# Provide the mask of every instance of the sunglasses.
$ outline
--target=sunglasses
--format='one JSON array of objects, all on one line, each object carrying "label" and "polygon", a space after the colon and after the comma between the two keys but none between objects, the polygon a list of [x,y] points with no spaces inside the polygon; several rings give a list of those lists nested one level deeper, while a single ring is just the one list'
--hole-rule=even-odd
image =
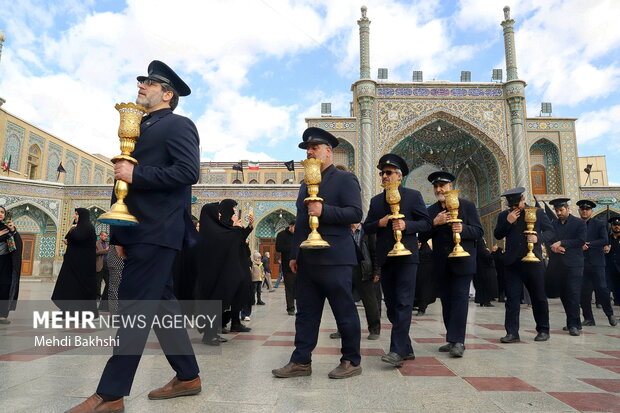
[{"label": "sunglasses", "polygon": [[149,78],[145,78],[144,80],[140,81],[138,81],[138,84],[142,84],[147,86],[151,86],[154,84],[163,84],[165,83]]},{"label": "sunglasses", "polygon": [[392,170],[387,170],[385,171],[380,171],[379,174],[380,177],[384,175],[390,176],[394,173],[396,172]]}]

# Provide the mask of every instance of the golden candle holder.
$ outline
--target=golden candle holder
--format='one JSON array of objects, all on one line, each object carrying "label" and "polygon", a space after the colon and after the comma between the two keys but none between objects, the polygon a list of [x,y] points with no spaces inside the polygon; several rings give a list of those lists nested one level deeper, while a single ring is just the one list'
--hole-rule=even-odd
[{"label": "golden candle holder", "polygon": [[[399,180],[395,182],[390,182],[382,185],[385,190],[386,197],[386,201],[389,205],[392,213],[389,217],[389,219],[400,219],[406,217],[400,213],[400,206],[401,196],[398,189],[401,183]],[[387,255],[391,257],[398,256],[405,256],[413,254],[401,243],[402,233],[400,230],[393,230],[395,241],[395,243],[391,251],[389,251]]]},{"label": "golden candle holder", "polygon": [[[135,165],[139,162],[134,158],[130,156],[135,147],[136,142],[140,134],[140,124],[146,110],[143,106],[132,103],[121,103],[115,105],[115,109],[120,113],[120,125],[118,130],[118,134],[120,141],[121,154],[111,159],[114,164],[120,160],[127,160]],[[130,213],[124,201],[128,193],[128,183],[122,180],[117,180],[114,188],[114,192],[117,200],[111,207],[110,211],[100,216],[98,221],[111,225],[128,226],[138,225],[139,221]]]},{"label": "golden candle holder", "polygon": [[[458,219],[458,210],[460,203],[458,198],[459,190],[451,190],[444,193],[446,206],[448,210],[451,217],[447,222],[451,224],[454,223],[461,223],[462,219]],[[449,258],[466,257],[471,256],[468,252],[464,250],[462,246],[460,245],[461,237],[459,233],[453,232],[453,240],[455,245],[452,251],[448,256]]]},{"label": "golden candle holder", "polygon": [[[530,235],[537,235],[537,232],[533,229],[537,219],[536,213],[538,208],[534,207],[526,207],[525,210],[525,221],[528,228],[522,232],[527,236]],[[528,252],[525,257],[522,258],[521,261],[526,262],[540,262],[540,259],[537,258],[533,252],[534,244],[530,242],[527,243],[528,248]]]},{"label": "golden candle holder", "polygon": [[[317,196],[319,191],[319,185],[322,179],[321,170],[322,160],[316,159],[307,159],[300,162],[304,168],[304,182],[306,183],[309,196],[303,200],[305,204],[312,201],[323,202],[323,199]],[[309,226],[311,231],[306,240],[301,243],[299,247],[306,249],[321,249],[330,247],[329,243],[323,239],[317,230],[319,226],[319,219],[315,216],[309,216]]]}]

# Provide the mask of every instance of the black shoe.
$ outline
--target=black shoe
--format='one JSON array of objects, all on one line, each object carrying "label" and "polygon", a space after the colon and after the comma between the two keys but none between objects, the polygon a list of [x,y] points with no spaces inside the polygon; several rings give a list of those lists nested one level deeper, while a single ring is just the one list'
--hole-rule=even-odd
[{"label": "black shoe", "polygon": [[500,303],[504,303],[506,302],[505,298],[499,298],[498,301]]},{"label": "black shoe", "polygon": [[416,316],[423,316],[425,315],[425,311],[423,310],[418,310],[416,314]]},{"label": "black shoe", "polygon": [[381,361],[385,362],[394,366],[398,368],[403,366],[403,358],[398,354],[394,352],[389,352],[389,353],[381,357]]},{"label": "black shoe", "polygon": [[226,328],[222,328],[221,332],[222,334],[226,334],[230,333],[230,330]]},{"label": "black shoe", "polygon": [[366,338],[369,340],[376,340],[380,339],[380,334],[378,333],[369,333],[368,337]]},{"label": "black shoe", "polygon": [[608,315],[609,324],[612,326],[616,326],[618,323],[616,319],[613,314],[609,316]]},{"label": "black shoe", "polygon": [[543,332],[540,332],[535,336],[534,341],[547,341],[550,337],[548,332]]},{"label": "black shoe", "polygon": [[[566,326],[565,326],[561,329],[564,331],[569,331],[568,327]],[[582,327],[578,327],[579,330],[582,330]]]},{"label": "black shoe", "polygon": [[508,334],[507,335],[501,338],[500,337],[500,342],[503,343],[515,343],[520,341],[520,337],[518,335]]},{"label": "black shoe", "polygon": [[262,301],[260,301],[256,303],[258,304],[256,305],[266,305],[266,303]]},{"label": "black shoe", "polygon": [[568,329],[570,336],[580,336],[581,332],[580,331],[577,327],[572,327]]},{"label": "black shoe", "polygon": [[247,327],[242,324],[237,324],[239,325],[232,325],[230,331],[233,332],[248,332],[252,330],[250,327]]},{"label": "black shoe", "polygon": [[582,322],[582,326],[595,326],[596,324],[594,320],[585,320]]},{"label": "black shoe", "polygon": [[341,338],[341,334],[338,332],[334,332],[329,335],[330,339],[339,339]]},{"label": "black shoe", "polygon": [[217,334],[217,338],[220,343],[223,343],[228,342],[228,339],[222,337],[218,335]]},{"label": "black shoe", "polygon": [[454,345],[454,343],[448,342],[448,343],[439,347],[438,351],[441,352],[449,352],[452,348]]},{"label": "black shoe", "polygon": [[458,358],[462,357],[465,350],[465,348],[464,344],[460,343],[454,343],[452,347],[449,352],[452,357],[456,357]]},{"label": "black shoe", "polygon": [[211,346],[220,346],[221,344],[217,336],[215,337],[203,337],[201,341],[204,344]]},{"label": "black shoe", "polygon": [[413,352],[403,357],[403,360],[415,360],[415,355]]},{"label": "black shoe", "polygon": [[294,310],[292,311],[287,311],[287,314],[290,316],[295,316],[295,312]]}]

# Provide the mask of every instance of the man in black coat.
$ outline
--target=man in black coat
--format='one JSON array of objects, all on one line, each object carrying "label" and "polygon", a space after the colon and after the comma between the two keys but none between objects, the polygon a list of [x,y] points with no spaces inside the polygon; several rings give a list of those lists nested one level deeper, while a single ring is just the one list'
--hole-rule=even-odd
[{"label": "man in black coat", "polygon": [[[333,164],[333,149],[340,143],[335,136],[319,128],[309,127],[303,134],[303,142],[298,146],[306,151],[307,157],[322,160],[321,173],[322,177],[318,195],[324,202],[313,201],[303,202],[309,196],[306,184],[301,184],[296,205],[297,209],[294,237],[289,264],[292,271],[297,274],[297,303],[295,349],[288,364],[281,368],[272,370],[274,376],[284,378],[310,375],[312,350],[316,347],[325,299],[329,302],[342,338],[341,364],[329,373],[330,378],[341,379],[361,374],[360,335],[360,321],[352,295],[352,269],[358,262],[350,225],[361,221],[362,216],[360,187],[357,178],[351,173],[337,169]],[[324,240],[329,243],[329,248],[313,249],[299,248],[310,232],[309,216],[319,217],[320,226],[318,230]]]},{"label": "man in black coat", "polygon": [[608,219],[611,226],[611,233],[609,237],[609,245],[605,247],[606,257],[606,262],[607,280],[609,288],[613,293],[614,301],[614,306],[620,306],[620,217],[615,217]]},{"label": "man in black coat", "polygon": [[295,228],[295,221],[291,221],[286,229],[277,234],[275,250],[281,254],[281,266],[283,274],[285,286],[286,308],[288,315],[293,316],[295,315],[295,302],[296,280],[297,275],[293,273],[289,265],[291,250],[293,242],[293,236]]},{"label": "man in black coat", "polygon": [[[195,239],[196,235],[190,216],[191,185],[198,181],[200,168],[199,153],[199,138],[195,125],[190,119],[172,113],[180,97],[190,95],[190,89],[172,69],[160,61],[153,61],[148,67],[148,75],[138,77],[138,95],[136,102],[146,108],[148,113],[141,122],[141,134],[131,155],[139,162],[135,165],[127,160],[116,161],[114,168],[115,178],[129,182],[129,193],[125,200],[130,213],[138,219],[139,224],[135,226],[111,226],[111,243],[121,247],[121,253],[126,259],[118,294],[120,301],[126,303],[120,312],[135,316],[136,306],[146,317],[146,325],[150,327],[153,316],[175,315],[182,314],[172,290],[172,267],[177,251],[181,249],[185,239]],[[84,402],[70,410],[70,412],[119,411],[123,409],[123,397],[129,393],[150,328],[144,328],[137,332],[121,328],[117,333],[119,343],[104,370],[96,393]],[[166,386],[149,392],[149,399],[162,399],[199,393],[201,389],[198,367],[186,329],[156,328],[158,338],[170,364],[177,374]],[[161,302],[158,307],[149,303]]]},{"label": "man in black coat", "polygon": [[[398,189],[401,197],[400,204],[400,212],[405,218],[390,220],[391,211],[384,191],[371,199],[370,206],[363,228],[367,234],[376,234],[376,256],[378,265],[381,266],[381,281],[388,318],[392,324],[391,340],[389,353],[380,359],[396,367],[402,366],[404,360],[413,360],[415,357],[409,334],[411,322],[417,269],[419,262],[417,233],[430,230],[431,223],[421,193],[416,190],[405,188],[401,185]],[[399,155],[387,154],[379,158],[378,167],[383,185],[394,182],[401,182],[403,177],[407,175],[409,171],[407,164]],[[402,242],[412,255],[396,256],[387,256],[395,243],[394,230],[402,231]]]},{"label": "man in black coat", "polygon": [[595,291],[598,303],[600,303],[605,314],[608,318],[610,325],[615,326],[617,322],[614,316],[610,300],[610,292],[607,286],[605,274],[605,259],[604,246],[608,245],[609,241],[606,223],[602,220],[592,219],[592,213],[597,204],[592,201],[588,200],[581,200],[577,202],[581,219],[585,221],[587,229],[586,238],[586,243],[583,247],[584,255],[584,269],[581,293],[581,307],[584,319],[581,325],[588,326],[592,326],[596,324],[593,316],[591,303],[593,290]]},{"label": "man in black coat", "polygon": [[562,274],[561,299],[566,315],[566,324],[565,329],[573,336],[579,336],[581,328],[579,305],[584,266],[584,252],[583,248],[586,243],[586,236],[587,230],[586,223],[570,214],[569,198],[560,198],[550,201],[558,218],[552,222],[555,235],[550,243],[549,268]]},{"label": "man in black coat", "polygon": [[[438,288],[441,301],[444,325],[447,331],[446,338],[447,343],[439,348],[439,352],[449,352],[452,357],[462,357],[465,349],[464,345],[468,308],[469,289],[473,276],[476,272],[476,243],[483,235],[483,230],[477,209],[473,202],[459,198],[458,219],[463,221],[449,224],[450,215],[446,207],[445,192],[452,190],[452,182],[456,179],[452,174],[442,171],[438,171],[429,175],[428,179],[433,186],[437,202],[428,207],[428,214],[432,222],[431,230],[419,235],[423,241],[432,240],[433,271],[438,280]],[[454,233],[459,233],[461,238],[461,246],[470,256],[453,258],[448,257],[455,245],[454,240]]]},{"label": "man in black coat", "polygon": [[[530,294],[537,333],[534,341],[545,341],[549,339],[549,311],[544,282],[544,266],[542,260],[542,249],[541,244],[549,242],[554,236],[553,228],[543,209],[536,210],[536,222],[533,227],[538,235],[526,235],[522,232],[527,229],[524,212],[526,205],[523,187],[517,187],[501,195],[507,199],[508,209],[499,213],[494,231],[494,237],[498,240],[505,239],[505,251],[503,255],[506,300],[505,327],[507,334],[499,340],[503,343],[512,343],[520,341],[519,330],[519,324],[520,302],[524,284]],[[525,262],[521,260],[528,252],[527,245],[529,241],[534,244],[533,253],[541,262]]]}]

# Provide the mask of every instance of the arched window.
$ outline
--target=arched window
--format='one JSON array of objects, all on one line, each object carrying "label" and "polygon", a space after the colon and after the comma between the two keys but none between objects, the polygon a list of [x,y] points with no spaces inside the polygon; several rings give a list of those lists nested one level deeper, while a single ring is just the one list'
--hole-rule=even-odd
[{"label": "arched window", "polygon": [[542,165],[539,164],[532,166],[531,171],[532,191],[534,195],[543,194],[547,194],[546,170]]},{"label": "arched window", "polygon": [[272,179],[270,179],[266,181],[266,184],[275,184],[275,181]]},{"label": "arched window", "polygon": [[249,184],[258,184],[258,181],[255,179],[251,179],[253,180],[249,181]]},{"label": "arched window", "polygon": [[28,151],[28,158],[27,175],[28,179],[36,179],[39,171],[40,158],[41,152],[38,145],[31,145]]},{"label": "arched window", "polygon": [[243,183],[238,179],[235,179],[232,183],[233,184],[239,184]]},{"label": "arched window", "polygon": [[109,177],[107,180],[107,184],[112,184],[113,182],[113,178]]}]

